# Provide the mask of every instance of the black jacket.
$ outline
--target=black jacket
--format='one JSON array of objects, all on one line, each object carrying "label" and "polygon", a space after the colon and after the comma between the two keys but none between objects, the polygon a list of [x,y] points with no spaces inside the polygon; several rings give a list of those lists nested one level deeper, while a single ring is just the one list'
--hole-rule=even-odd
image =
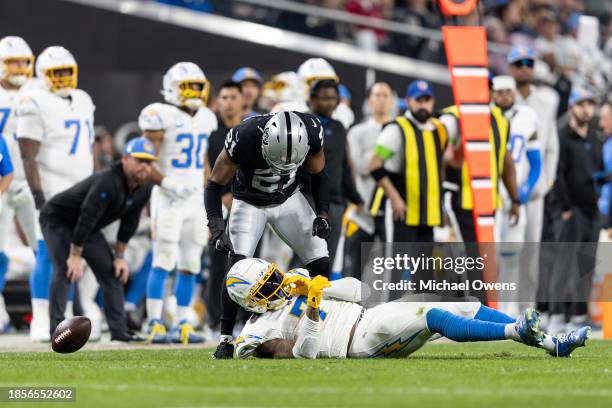
[{"label": "black jacket", "polygon": [[40,214],[40,224],[56,224],[67,225],[73,228],[72,244],[82,246],[90,235],[117,220],[121,220],[117,240],[121,242],[127,243],[137,230],[141,212],[150,199],[151,191],[153,186],[149,184],[130,191],[127,184],[127,179],[120,161],[114,163],[108,168],[92,175],[69,189],[55,195],[42,207]]},{"label": "black jacket", "polygon": [[[329,180],[330,203],[343,205],[348,201],[357,204],[362,204],[363,202],[359,193],[356,188],[351,168],[349,162],[349,154],[347,140],[347,132],[342,123],[334,119],[318,116],[319,119],[324,129],[324,145],[325,167]],[[303,190],[310,192],[310,186],[307,179]]]},{"label": "black jacket", "polygon": [[599,197],[596,187],[595,178],[596,173],[603,171],[603,164],[602,153],[603,145],[592,128],[590,128],[585,139],[580,136],[568,125],[559,131],[560,147],[560,152],[554,191],[554,200],[557,208],[561,211],[567,211],[573,208],[579,208],[589,215],[595,216],[599,210],[597,202]]}]

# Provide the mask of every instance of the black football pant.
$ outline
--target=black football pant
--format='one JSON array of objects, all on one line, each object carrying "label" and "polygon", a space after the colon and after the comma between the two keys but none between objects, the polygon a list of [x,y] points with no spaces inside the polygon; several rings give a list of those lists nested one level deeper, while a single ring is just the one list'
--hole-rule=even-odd
[{"label": "black football pant", "polygon": [[[102,290],[104,301],[104,310],[109,327],[112,336],[125,336],[128,331],[124,310],[124,286],[115,275],[112,252],[106,240],[99,230],[90,236],[84,243],[82,255],[93,272]],[[51,223],[46,223],[41,225],[43,235],[53,266],[53,276],[49,295],[50,311],[50,329],[52,334],[58,324],[64,320],[64,316],[70,283],[67,274],[67,260],[69,255],[73,232],[72,228],[66,225]]]},{"label": "black football pant", "polygon": [[572,216],[566,221],[559,219],[558,238],[559,246],[554,267],[550,276],[549,285],[549,313],[554,314],[562,314],[566,313],[570,316],[588,315],[588,302],[591,290],[594,271],[596,263],[596,255],[599,230],[598,213],[590,214],[577,207],[572,209]]}]

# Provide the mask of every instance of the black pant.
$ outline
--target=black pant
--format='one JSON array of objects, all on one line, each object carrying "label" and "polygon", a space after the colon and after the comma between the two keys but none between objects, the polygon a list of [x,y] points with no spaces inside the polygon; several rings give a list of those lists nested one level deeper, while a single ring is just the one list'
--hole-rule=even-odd
[{"label": "black pant", "polygon": [[571,316],[586,315],[588,311],[588,301],[591,290],[593,276],[596,260],[596,253],[599,230],[598,213],[591,214],[579,208],[573,208],[571,217],[567,220],[558,220],[559,224],[557,241],[560,243],[556,258],[555,266],[549,284],[549,299],[558,301],[549,303],[549,311],[553,314],[567,313]]},{"label": "black pant", "polygon": [[[362,266],[367,260],[368,254],[362,254],[362,243],[372,243],[377,236],[384,243],[386,239],[385,222],[385,221],[383,216],[375,217],[374,222],[375,229],[373,234],[369,234],[360,228],[356,233],[346,239],[346,249],[344,261],[344,272],[346,272],[346,276],[351,276],[357,279],[361,280],[362,274]],[[365,259],[361,257],[365,255]]]},{"label": "black pant", "polygon": [[221,255],[214,249],[212,245],[208,246],[210,258],[209,277],[207,284],[206,292],[207,324],[212,328],[217,328],[220,322],[221,314],[221,294],[224,286],[225,276],[228,269],[228,260],[227,256]]},{"label": "black pant", "polygon": [[[102,290],[104,301],[104,310],[109,327],[112,336],[124,336],[128,331],[124,310],[124,290],[123,285],[115,275],[113,263],[113,255],[107,242],[101,232],[97,231],[88,238],[84,244],[82,255],[93,272]],[[73,231],[71,227],[65,225],[46,223],[41,226],[43,234],[53,266],[53,277],[50,290],[50,329],[52,334],[58,324],[65,319],[64,315],[70,283],[67,274],[67,261],[69,254]]]}]

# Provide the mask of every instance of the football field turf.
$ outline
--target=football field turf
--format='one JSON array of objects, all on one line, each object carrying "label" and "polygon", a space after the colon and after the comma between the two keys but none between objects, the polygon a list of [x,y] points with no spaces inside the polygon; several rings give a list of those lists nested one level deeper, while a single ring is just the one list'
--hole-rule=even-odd
[{"label": "football field turf", "polygon": [[[0,386],[76,386],[76,402],[37,404],[46,407],[198,407],[439,407],[445,406],[458,407],[612,407],[612,341],[590,341],[585,349],[578,349],[570,359],[556,359],[549,357],[541,350],[525,347],[508,341],[501,343],[457,343],[429,344],[407,359],[365,360],[286,360],[268,361],[251,359],[226,361],[210,360],[211,349],[147,349],[100,351],[81,351],[67,356],[49,352],[0,354]],[[0,401],[0,406],[33,406],[25,403],[4,404]]]}]

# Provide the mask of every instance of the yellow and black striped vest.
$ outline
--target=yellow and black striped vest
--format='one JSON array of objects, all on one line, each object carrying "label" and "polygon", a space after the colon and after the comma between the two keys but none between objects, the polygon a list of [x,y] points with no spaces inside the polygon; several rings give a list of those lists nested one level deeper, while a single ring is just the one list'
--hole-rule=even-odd
[{"label": "yellow and black striped vest", "polygon": [[[431,122],[436,129],[432,131],[422,131],[405,116],[400,116],[388,125],[394,124],[399,126],[402,131],[402,153],[404,157],[404,170],[398,173],[388,172],[391,181],[401,196],[405,199],[407,210],[405,220],[407,226],[437,226],[441,224],[442,217],[441,202],[441,174],[442,158],[448,139],[446,129],[439,120],[431,118]],[[371,208],[371,214],[376,214],[382,201],[383,195],[382,188],[377,188]]]},{"label": "yellow and black striped vest", "polygon": [[[497,107],[491,107],[491,128],[489,140],[491,145],[491,179],[492,185],[493,203],[496,203],[496,208],[502,208],[503,204],[499,192],[499,181],[503,174],[504,162],[507,146],[509,130],[509,124],[502,111]],[[461,208],[465,210],[469,210],[473,209],[473,197],[468,172],[468,168],[465,159],[460,170],[451,166],[447,166],[445,170],[445,175],[446,181],[457,185]],[[457,106],[453,105],[443,110],[443,113],[451,113],[459,122],[459,111]]]}]

